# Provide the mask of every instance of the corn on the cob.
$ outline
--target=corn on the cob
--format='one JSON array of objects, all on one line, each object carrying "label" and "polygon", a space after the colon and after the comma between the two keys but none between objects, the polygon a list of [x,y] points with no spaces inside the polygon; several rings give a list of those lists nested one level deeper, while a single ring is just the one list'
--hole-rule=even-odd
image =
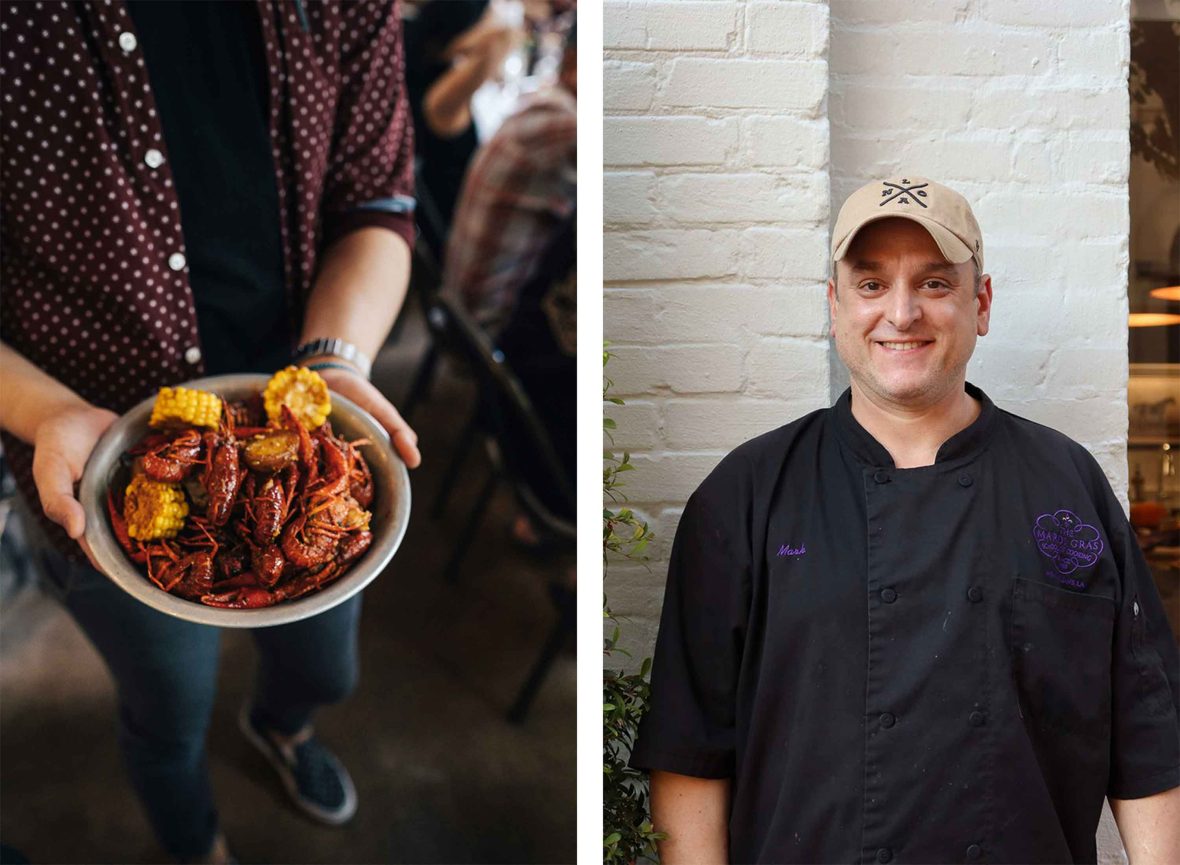
[{"label": "corn on the cob", "polygon": [[189,425],[214,429],[219,425],[222,408],[221,398],[214,394],[198,390],[180,387],[161,387],[157,396],[149,423],[152,427]]},{"label": "corn on the cob", "polygon": [[179,484],[170,484],[153,481],[141,474],[132,479],[125,492],[124,517],[130,537],[143,541],[175,536],[183,526],[188,513],[188,506]]},{"label": "corn on the cob", "polygon": [[281,407],[285,403],[303,426],[310,431],[319,427],[327,418],[331,410],[330,395],[326,384],[316,371],[301,367],[290,366],[274,374],[269,382],[263,395],[265,409],[269,420],[277,422],[281,419]]}]

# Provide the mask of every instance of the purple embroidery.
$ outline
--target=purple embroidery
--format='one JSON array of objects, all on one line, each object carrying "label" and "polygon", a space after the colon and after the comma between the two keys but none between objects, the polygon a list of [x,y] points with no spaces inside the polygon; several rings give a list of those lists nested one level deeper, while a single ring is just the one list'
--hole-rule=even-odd
[{"label": "purple embroidery", "polygon": [[783,544],[778,551],[778,557],[786,557],[801,556],[806,553],[806,548],[805,544],[798,547],[792,547],[788,544]]},{"label": "purple embroidery", "polygon": [[[1037,520],[1032,532],[1042,554],[1051,559],[1058,573],[1063,577],[1083,568],[1093,567],[1105,547],[1097,528],[1085,523],[1071,511],[1062,509],[1052,514],[1042,514]],[[1085,584],[1077,579],[1059,579],[1060,582],[1075,588],[1085,588]]]}]

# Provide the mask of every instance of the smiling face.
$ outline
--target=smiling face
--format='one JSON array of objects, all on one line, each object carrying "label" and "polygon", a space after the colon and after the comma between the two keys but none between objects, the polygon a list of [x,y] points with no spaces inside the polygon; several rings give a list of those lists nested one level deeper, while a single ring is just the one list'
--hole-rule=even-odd
[{"label": "smiling face", "polygon": [[892,218],[868,224],[861,229],[844,257],[837,262],[836,281],[827,284],[836,349],[848,368],[853,384],[876,402],[920,409],[958,396],[963,390],[967,365],[978,337],[987,334],[992,294],[990,276],[982,275],[978,294],[972,261],[956,265],[945,261],[930,234],[919,224],[907,219]]}]

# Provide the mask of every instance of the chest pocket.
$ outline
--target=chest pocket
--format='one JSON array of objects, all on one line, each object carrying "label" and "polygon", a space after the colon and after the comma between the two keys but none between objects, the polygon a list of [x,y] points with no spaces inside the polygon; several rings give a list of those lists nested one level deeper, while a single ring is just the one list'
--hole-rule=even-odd
[{"label": "chest pocket", "polygon": [[1017,579],[1013,583],[1011,597],[1010,647],[1014,677],[1018,690],[1021,711],[1026,725],[1046,731],[1103,739],[1109,736],[1111,711],[1111,667],[1112,635],[1117,606],[1112,599],[1079,594],[1047,584]]}]

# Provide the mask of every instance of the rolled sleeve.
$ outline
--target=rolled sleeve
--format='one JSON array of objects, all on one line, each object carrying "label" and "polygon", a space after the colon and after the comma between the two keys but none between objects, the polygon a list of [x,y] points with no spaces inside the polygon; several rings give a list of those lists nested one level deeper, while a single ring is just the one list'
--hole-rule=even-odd
[{"label": "rolled sleeve", "polygon": [[677,530],[671,557],[653,668],[650,710],[642,722],[630,762],[634,768],[663,770],[703,778],[725,778],[735,774],[735,725],[738,679],[747,620],[750,565],[748,534],[745,529],[750,498],[719,469],[690,498]]},{"label": "rolled sleeve", "polygon": [[1112,669],[1112,721],[1111,766],[1108,794],[1111,798],[1132,799],[1152,795],[1180,785],[1180,657],[1157,590],[1145,560],[1128,526],[1116,540],[1116,551],[1123,565],[1124,593],[1116,623]]},{"label": "rolled sleeve", "polygon": [[325,182],[322,210],[325,244],[361,227],[378,226],[396,232],[412,247],[415,234],[413,215],[413,133],[404,81],[404,56],[401,25],[395,0],[345,4],[340,64],[342,84],[336,114],[336,140]]}]

